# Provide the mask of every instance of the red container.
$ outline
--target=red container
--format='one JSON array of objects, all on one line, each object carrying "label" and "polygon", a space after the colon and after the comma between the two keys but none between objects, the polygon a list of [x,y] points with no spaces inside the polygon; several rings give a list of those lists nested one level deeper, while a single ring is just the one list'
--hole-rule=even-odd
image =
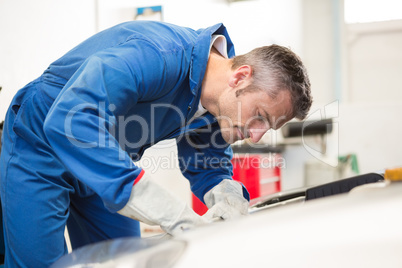
[{"label": "red container", "polygon": [[[233,168],[233,179],[244,184],[250,195],[250,199],[252,199],[271,194],[281,191],[281,171],[279,166],[277,165],[279,156],[276,154],[270,155],[248,154],[243,155],[234,155],[232,160]],[[209,209],[194,195],[192,195],[193,210],[200,215],[202,215]]]}]

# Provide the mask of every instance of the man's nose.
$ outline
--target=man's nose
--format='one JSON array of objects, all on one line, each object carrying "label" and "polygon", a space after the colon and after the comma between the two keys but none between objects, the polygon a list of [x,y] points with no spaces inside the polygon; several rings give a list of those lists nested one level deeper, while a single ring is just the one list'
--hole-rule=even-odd
[{"label": "man's nose", "polygon": [[261,140],[262,136],[269,130],[269,127],[265,126],[266,127],[255,128],[249,129],[250,136],[250,140],[254,143],[256,143]]}]

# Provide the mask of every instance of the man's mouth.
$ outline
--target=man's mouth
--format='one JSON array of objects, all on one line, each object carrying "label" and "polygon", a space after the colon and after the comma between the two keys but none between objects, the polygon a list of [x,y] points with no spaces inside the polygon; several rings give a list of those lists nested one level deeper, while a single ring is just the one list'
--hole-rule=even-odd
[{"label": "man's mouth", "polygon": [[240,140],[244,140],[245,138],[245,137],[242,132],[240,128],[237,128],[238,135],[240,139]]}]

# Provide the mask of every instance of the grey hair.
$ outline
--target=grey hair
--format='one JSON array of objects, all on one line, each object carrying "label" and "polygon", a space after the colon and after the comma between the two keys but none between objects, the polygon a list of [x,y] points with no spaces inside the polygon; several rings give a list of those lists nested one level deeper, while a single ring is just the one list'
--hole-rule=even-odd
[{"label": "grey hair", "polygon": [[311,86],[307,71],[300,58],[293,52],[289,49],[285,47],[277,45],[270,45],[257,48],[251,51],[246,54],[237,56],[232,59],[232,68],[233,70],[243,65],[250,65],[252,69],[253,83],[254,87],[261,89],[265,89],[269,96],[275,98],[280,90],[289,90],[291,94],[292,104],[292,116],[301,120],[305,118],[312,105]]}]

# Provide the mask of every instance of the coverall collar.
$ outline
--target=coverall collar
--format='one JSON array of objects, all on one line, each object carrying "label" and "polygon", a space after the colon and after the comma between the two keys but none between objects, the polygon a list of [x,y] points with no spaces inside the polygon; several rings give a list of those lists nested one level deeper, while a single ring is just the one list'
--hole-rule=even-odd
[{"label": "coverall collar", "polygon": [[210,48],[209,50],[212,35],[217,34],[224,35],[227,41],[227,50],[229,58],[235,57],[235,52],[233,44],[230,38],[225,26],[221,23],[212,26],[205,29],[198,30],[200,33],[194,46],[191,58],[190,71],[189,79],[190,81],[190,88],[193,94],[193,95],[197,96],[201,87],[201,84],[205,74]]},{"label": "coverall collar", "polygon": [[189,83],[191,92],[194,96],[193,100],[189,104],[189,112],[187,116],[188,121],[195,113],[199,103],[201,94],[201,89],[202,81],[204,77],[209,56],[210,50],[210,46],[212,35],[224,35],[226,39],[227,43],[227,52],[229,59],[236,55],[235,54],[234,46],[230,38],[225,26],[221,23],[220,23],[213,26],[203,29],[198,30],[199,35],[196,41],[192,52],[190,65],[189,78]]}]

